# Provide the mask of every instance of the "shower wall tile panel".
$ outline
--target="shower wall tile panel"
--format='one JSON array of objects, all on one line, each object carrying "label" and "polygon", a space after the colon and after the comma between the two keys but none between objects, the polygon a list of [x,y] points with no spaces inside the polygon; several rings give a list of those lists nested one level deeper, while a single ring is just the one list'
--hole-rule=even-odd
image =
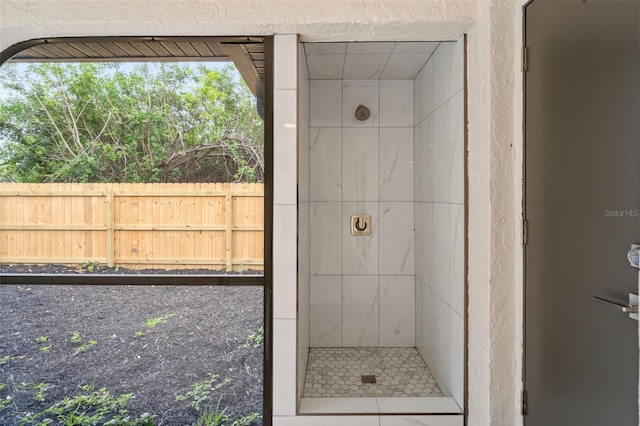
[{"label": "shower wall tile panel", "polygon": [[368,201],[377,202],[379,198],[379,130],[375,128],[344,128],[342,142],[342,191],[343,201]]},{"label": "shower wall tile panel", "polygon": [[450,169],[451,165],[449,158],[450,150],[449,129],[450,125],[448,111],[448,105],[444,104],[434,111],[430,118],[432,125],[432,136],[431,143],[433,148],[427,155],[432,158],[431,165],[429,169],[432,186],[432,200],[426,200],[441,203],[448,203],[450,191],[449,184]]},{"label": "shower wall tile panel", "polygon": [[378,276],[348,276],[343,276],[342,307],[343,347],[375,347],[379,345],[378,327],[379,299],[379,291]]},{"label": "shower wall tile panel", "polygon": [[310,202],[310,238],[311,242],[310,251],[310,257],[311,275],[340,275],[342,272],[342,238],[343,230],[338,226],[342,221],[342,203],[338,202]]},{"label": "shower wall tile panel", "polygon": [[379,345],[382,347],[411,347],[415,346],[415,278],[412,276],[380,276],[379,281],[379,292],[380,296],[379,305]]},{"label": "shower wall tile panel", "polygon": [[381,75],[381,79],[413,79],[421,69],[425,62],[425,55],[422,53],[418,54],[412,53],[396,53],[394,49],[394,53],[389,58]]},{"label": "shower wall tile panel", "polygon": [[306,57],[310,68],[310,79],[327,79],[338,80],[342,79],[342,76],[345,58],[344,54],[313,54]]},{"label": "shower wall tile panel", "polygon": [[451,360],[450,341],[451,337],[450,320],[450,316],[452,311],[446,303],[438,297],[434,297],[435,310],[434,333],[434,353],[433,360],[431,364],[432,372],[444,395],[451,395]]},{"label": "shower wall tile panel", "polygon": [[450,267],[449,263],[450,253],[450,243],[449,239],[450,235],[450,228],[449,223],[450,217],[448,204],[433,203],[433,248],[432,253],[428,256],[432,258],[431,266],[427,274],[428,279],[427,282],[435,292],[445,303],[449,304],[449,298],[450,288],[449,277]]},{"label": "shower wall tile panel", "polygon": [[414,233],[413,228],[404,225],[414,223],[414,205],[410,202],[379,202],[380,225],[379,230],[380,240],[379,249],[380,253],[379,260],[379,270],[381,275],[406,275],[415,276],[415,271],[414,264],[415,260],[414,247]]},{"label": "shower wall tile panel", "polygon": [[342,165],[341,156],[336,154],[341,152],[342,148],[342,132],[340,128],[311,128],[309,140],[310,172],[310,195],[311,201],[342,201]]},{"label": "shower wall tile panel", "polygon": [[413,91],[414,89],[413,80],[380,80],[380,127],[404,127],[413,128]]},{"label": "shower wall tile panel", "polygon": [[374,54],[365,53],[355,55],[347,54],[344,63],[343,79],[378,79],[382,73],[389,57],[389,54]]},{"label": "shower wall tile panel", "polygon": [[[295,127],[297,124],[297,95],[296,90],[275,90],[274,97],[274,110],[279,111],[274,116],[274,204],[288,204],[293,205],[297,204],[297,167],[298,163],[297,154],[297,130]],[[294,124],[293,128],[289,127],[285,127],[285,124]]]},{"label": "shower wall tile panel", "polygon": [[441,43],[432,56],[433,64],[433,107],[436,109],[447,101],[451,94],[450,90],[452,58],[452,43]]},{"label": "shower wall tile panel", "polygon": [[296,254],[297,246],[297,230],[296,226],[291,226],[297,222],[297,209],[296,205],[274,205],[273,231],[278,239],[278,245],[277,256],[274,256],[273,262],[274,302],[274,317],[296,319],[297,302],[296,298],[297,294],[296,290],[297,286],[297,258]]},{"label": "shower wall tile panel", "polygon": [[432,117],[430,116],[420,122],[414,129],[414,187],[415,201],[422,202],[433,201],[433,175],[432,171],[435,167],[434,159],[435,146],[433,139],[433,132]]},{"label": "shower wall tile panel", "polygon": [[296,331],[296,319],[279,319],[275,318],[273,324],[274,331],[273,340],[273,344],[277,351],[274,351],[273,366],[273,415],[295,415],[297,402],[296,393],[296,360],[297,356]]},{"label": "shower wall tile panel", "polygon": [[451,51],[451,68],[449,73],[450,79],[450,94],[455,94],[463,91],[464,81],[464,54],[465,46],[464,39],[462,39],[452,44]]},{"label": "shower wall tile panel", "polygon": [[342,127],[342,82],[339,80],[310,80],[310,127]]},{"label": "shower wall tile panel", "polygon": [[464,317],[464,272],[465,268],[464,261],[464,248],[465,244],[464,237],[464,206],[457,204],[450,204],[450,218],[449,222],[450,228],[450,234],[449,238],[451,246],[449,251],[450,255],[449,264],[450,270],[449,274],[450,286],[450,306],[459,316]]},{"label": "shower wall tile panel", "polygon": [[311,291],[310,296],[311,314],[310,339],[311,347],[338,347],[342,346],[342,276],[311,276]]},{"label": "shower wall tile panel", "polygon": [[415,345],[428,366],[434,363],[435,349],[435,296],[432,290],[417,278],[416,284],[420,287],[420,295],[421,303],[419,316],[421,321],[416,327],[416,333],[418,336],[419,344]]},{"label": "shower wall tile panel", "polygon": [[414,116],[416,125],[425,119],[433,110],[434,101],[433,92],[433,61],[431,58],[424,66],[414,81],[415,90],[414,103]]},{"label": "shower wall tile panel", "polygon": [[453,311],[450,311],[450,376],[448,381],[450,384],[450,394],[458,401],[464,401],[464,318]]},{"label": "shower wall tile panel", "polygon": [[413,142],[413,128],[403,128],[380,128],[380,162],[379,175],[380,201],[413,201],[414,197],[414,178],[413,171],[414,167]]},{"label": "shower wall tile panel", "polygon": [[450,151],[449,159],[450,165],[449,177],[450,181],[449,188],[450,194],[449,198],[451,203],[464,204],[464,93],[460,91],[453,95],[448,104]]}]

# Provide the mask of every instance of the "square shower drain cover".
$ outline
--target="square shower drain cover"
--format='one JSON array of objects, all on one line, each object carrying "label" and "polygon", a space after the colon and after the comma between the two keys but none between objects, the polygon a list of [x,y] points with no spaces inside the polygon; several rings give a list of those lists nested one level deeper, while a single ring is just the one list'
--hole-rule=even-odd
[{"label": "square shower drain cover", "polygon": [[361,375],[361,382],[364,384],[375,384],[376,382],[376,376],[374,375]]}]

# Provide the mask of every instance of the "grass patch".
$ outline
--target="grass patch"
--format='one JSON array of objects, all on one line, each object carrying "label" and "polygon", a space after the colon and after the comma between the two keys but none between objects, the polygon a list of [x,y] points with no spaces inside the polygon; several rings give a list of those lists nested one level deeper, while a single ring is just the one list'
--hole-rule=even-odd
[{"label": "grass patch", "polygon": [[155,317],[147,318],[145,322],[145,325],[150,328],[153,328],[158,325],[162,324],[166,322],[171,318],[175,316],[175,312],[166,316]]},{"label": "grass patch", "polygon": [[94,385],[80,386],[81,393],[72,397],[66,397],[40,412],[31,415],[19,421],[20,426],[33,425],[47,425],[56,421],[60,424],[70,426],[116,425],[121,426],[153,426],[153,416],[147,412],[136,418],[132,418],[129,414],[128,406],[133,398],[133,394],[124,394],[113,396],[104,388],[94,391]]},{"label": "grass patch", "polygon": [[0,358],[0,365],[5,365],[11,360],[11,356],[7,356],[9,355],[1,357]]},{"label": "grass patch", "polygon": [[231,382],[231,378],[225,378],[222,382],[218,382],[219,375],[212,373],[209,380],[198,382],[192,385],[192,389],[185,394],[176,396],[176,400],[181,401],[190,401],[189,406],[199,411],[201,403],[209,399],[210,399],[211,393],[219,389],[230,382]]},{"label": "grass patch", "polygon": [[262,346],[264,339],[264,328],[263,326],[259,328],[257,332],[249,335],[247,339],[247,343],[244,344],[239,347],[242,348],[257,348]]},{"label": "grass patch", "polygon": [[80,346],[75,350],[74,355],[75,356],[87,351],[98,343],[96,340],[90,339],[88,342]]},{"label": "grass patch", "polygon": [[5,409],[10,405],[12,401],[12,397],[10,396],[6,396],[4,399],[0,398],[0,411],[4,410]]},{"label": "grass patch", "polygon": [[52,346],[50,345],[46,346],[44,346],[39,348],[39,351],[42,353],[50,353],[52,350]]},{"label": "grass patch", "polygon": [[73,331],[70,340],[73,344],[74,343],[78,344],[82,342],[82,339],[80,333],[77,331]]},{"label": "grass patch", "polygon": [[37,338],[34,340],[38,343],[45,343],[49,341],[49,336],[41,336]]},{"label": "grass patch", "polygon": [[87,351],[98,343],[95,339],[90,339],[87,343],[82,344],[83,339],[79,331],[73,331],[69,341],[77,345],[81,345],[82,346],[77,347],[74,352],[74,356],[76,356]]}]

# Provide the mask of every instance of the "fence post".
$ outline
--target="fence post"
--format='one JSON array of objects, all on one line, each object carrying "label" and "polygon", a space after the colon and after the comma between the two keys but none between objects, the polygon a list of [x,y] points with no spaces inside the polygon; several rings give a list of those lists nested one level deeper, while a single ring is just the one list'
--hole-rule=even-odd
[{"label": "fence post", "polygon": [[115,255],[115,250],[114,246],[115,242],[114,227],[114,192],[111,190],[106,191],[106,248],[107,266],[112,267],[115,265],[114,259]]},{"label": "fence post", "polygon": [[232,271],[233,265],[233,252],[232,248],[233,232],[232,223],[233,219],[232,208],[232,195],[231,191],[227,191],[225,197],[225,201],[226,209],[225,207],[226,217],[225,225],[226,235],[226,271],[228,272]]}]

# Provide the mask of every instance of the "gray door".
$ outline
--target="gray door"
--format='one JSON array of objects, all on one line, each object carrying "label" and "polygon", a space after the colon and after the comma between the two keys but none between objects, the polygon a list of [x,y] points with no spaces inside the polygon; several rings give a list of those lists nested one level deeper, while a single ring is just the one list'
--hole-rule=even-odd
[{"label": "gray door", "polygon": [[640,1],[559,1],[533,0],[526,8],[526,44],[528,48],[528,70],[525,74],[525,212],[529,239],[525,247],[525,387],[527,394],[526,426],[609,426],[638,425],[638,322],[611,307],[593,300],[592,295],[626,303],[630,292],[638,292],[638,271],[630,267],[625,255],[632,243],[640,243],[639,221],[640,205],[639,167],[640,121]]}]

